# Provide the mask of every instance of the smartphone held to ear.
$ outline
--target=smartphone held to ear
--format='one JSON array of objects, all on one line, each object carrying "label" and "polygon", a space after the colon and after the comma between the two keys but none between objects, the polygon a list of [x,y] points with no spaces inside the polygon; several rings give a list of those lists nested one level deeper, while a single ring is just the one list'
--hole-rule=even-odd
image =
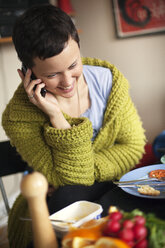
[{"label": "smartphone held to ear", "polygon": [[[27,68],[23,63],[22,65],[22,69],[21,69],[24,75],[25,76],[27,69]],[[45,97],[46,93],[46,89],[44,88],[42,88],[40,94],[41,92],[42,97]],[[32,71],[31,77],[31,81],[36,79],[36,78],[33,72]],[[33,89],[35,92],[35,90],[37,86],[36,84]]]}]

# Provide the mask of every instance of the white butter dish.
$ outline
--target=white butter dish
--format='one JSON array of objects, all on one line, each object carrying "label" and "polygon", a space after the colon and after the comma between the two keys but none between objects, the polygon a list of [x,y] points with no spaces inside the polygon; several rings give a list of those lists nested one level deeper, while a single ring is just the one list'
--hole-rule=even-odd
[{"label": "white butter dish", "polygon": [[52,223],[52,225],[56,233],[57,237],[62,238],[69,230],[70,225],[72,225],[74,227],[78,227],[83,224],[83,223],[93,219],[97,219],[101,217],[101,214],[103,210],[101,205],[92,202],[86,201],[78,201],[64,208],[53,214],[49,217],[52,221],[54,219],[68,221],[72,221],[75,223],[73,224],[62,223],[56,222]]}]

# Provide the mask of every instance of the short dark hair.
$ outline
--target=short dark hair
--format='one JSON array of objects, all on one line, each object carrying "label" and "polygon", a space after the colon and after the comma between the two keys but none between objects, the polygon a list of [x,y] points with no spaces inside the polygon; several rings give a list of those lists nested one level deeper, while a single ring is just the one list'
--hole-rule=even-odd
[{"label": "short dark hair", "polygon": [[50,4],[41,4],[33,6],[25,11],[22,15],[18,17],[14,26],[12,39],[19,59],[29,68],[32,68],[34,65],[33,58],[38,57],[43,60],[56,55],[60,53],[64,48],[66,44],[70,37],[74,39],[79,45],[79,37],[75,26],[70,16],[69,16],[59,8]]}]

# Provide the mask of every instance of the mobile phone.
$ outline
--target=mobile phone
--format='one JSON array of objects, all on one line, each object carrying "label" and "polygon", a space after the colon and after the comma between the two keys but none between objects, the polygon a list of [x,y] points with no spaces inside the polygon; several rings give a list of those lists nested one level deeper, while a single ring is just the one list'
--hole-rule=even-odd
[{"label": "mobile phone", "polygon": [[[27,69],[26,65],[24,64],[22,64],[22,68],[21,69],[24,75],[25,76]],[[44,98],[46,94],[46,89],[44,88],[42,88],[40,94],[41,92],[41,94]],[[31,81],[36,79],[36,77],[32,71],[31,77]],[[37,86],[36,84],[33,89],[35,92],[35,90]]]}]

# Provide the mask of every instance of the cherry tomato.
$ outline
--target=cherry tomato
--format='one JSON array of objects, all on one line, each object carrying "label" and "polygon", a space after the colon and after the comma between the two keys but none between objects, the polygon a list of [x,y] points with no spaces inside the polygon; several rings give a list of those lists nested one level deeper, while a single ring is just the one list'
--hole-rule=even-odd
[{"label": "cherry tomato", "polygon": [[148,241],[145,239],[141,240],[133,247],[136,248],[147,248],[148,246]]},{"label": "cherry tomato", "polygon": [[144,226],[137,224],[133,227],[134,236],[136,240],[139,240],[144,239],[147,235],[147,228]]},{"label": "cherry tomato", "polygon": [[124,219],[122,226],[123,224],[123,228],[133,228],[134,224],[133,221],[132,221],[128,219],[126,219],[125,221]]},{"label": "cherry tomato", "polygon": [[145,225],[146,221],[145,217],[139,215],[138,217],[138,215],[134,217],[135,224],[138,224]]},{"label": "cherry tomato", "polygon": [[123,214],[119,211],[114,212],[110,213],[109,218],[109,219],[118,220],[122,219],[123,218]]},{"label": "cherry tomato", "polygon": [[119,233],[118,235],[121,240],[122,238],[122,240],[127,242],[128,241],[132,241],[134,238],[134,234],[133,230],[129,228],[124,228],[126,229],[122,229]]}]

